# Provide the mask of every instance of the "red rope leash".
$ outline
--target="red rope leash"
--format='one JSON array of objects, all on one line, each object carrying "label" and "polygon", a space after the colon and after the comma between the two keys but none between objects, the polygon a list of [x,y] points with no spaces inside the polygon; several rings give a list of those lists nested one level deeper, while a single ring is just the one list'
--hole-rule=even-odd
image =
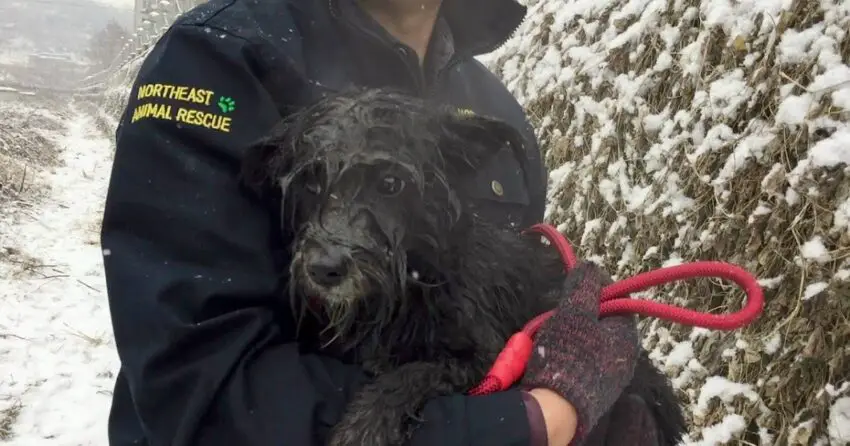
[{"label": "red rope leash", "polygon": [[[600,316],[608,316],[616,314],[631,313],[660,318],[686,325],[719,330],[733,330],[747,325],[760,315],[764,302],[763,292],[755,277],[739,266],[721,262],[703,261],[663,268],[641,274],[615,283],[603,289],[600,307]],[[630,298],[630,294],[668,283],[699,277],[713,277],[726,279],[734,282],[744,289],[747,295],[745,307],[735,313],[719,315],[699,312],[658,302]],[[526,324],[521,331],[511,336],[486,376],[479,385],[469,391],[469,395],[483,395],[507,389],[521,377],[532,352],[533,336],[540,327],[555,311],[550,311],[536,317]],[[538,224],[527,230],[542,234],[555,246],[563,260],[567,271],[577,265],[578,259],[566,238],[549,224]]]}]

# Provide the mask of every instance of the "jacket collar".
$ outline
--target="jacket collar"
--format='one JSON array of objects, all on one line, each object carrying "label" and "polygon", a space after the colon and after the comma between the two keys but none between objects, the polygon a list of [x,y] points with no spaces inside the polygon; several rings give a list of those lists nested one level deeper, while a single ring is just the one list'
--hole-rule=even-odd
[{"label": "jacket collar", "polygon": [[[514,0],[443,0],[441,14],[448,24],[453,37],[454,51],[458,57],[470,57],[490,52],[496,49],[509,39],[525,18],[527,8]],[[339,6],[339,1],[357,1],[355,0],[327,0],[330,7],[331,13],[334,17],[341,18]]]},{"label": "jacket collar", "polygon": [[509,39],[519,27],[526,15],[527,8],[514,0],[443,0],[442,12],[450,27],[454,40],[455,51],[460,55],[470,57],[490,52],[496,49]]}]

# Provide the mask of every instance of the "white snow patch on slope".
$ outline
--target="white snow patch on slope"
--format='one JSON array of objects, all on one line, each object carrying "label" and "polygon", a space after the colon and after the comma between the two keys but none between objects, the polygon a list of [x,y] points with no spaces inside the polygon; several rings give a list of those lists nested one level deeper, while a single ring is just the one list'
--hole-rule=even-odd
[{"label": "white snow patch on slope", "polygon": [[49,175],[52,191],[47,201],[32,213],[25,213],[20,221],[0,221],[0,244],[34,256],[42,263],[30,276],[12,277],[12,265],[0,264],[0,341],[0,411],[18,404],[22,410],[12,426],[12,437],[3,446],[65,445],[70,446],[103,446],[107,444],[106,427],[115,373],[118,367],[106,297],[97,227],[110,169],[110,142],[97,136],[90,119],[78,115],[69,122],[67,136],[62,142],[64,165]]}]

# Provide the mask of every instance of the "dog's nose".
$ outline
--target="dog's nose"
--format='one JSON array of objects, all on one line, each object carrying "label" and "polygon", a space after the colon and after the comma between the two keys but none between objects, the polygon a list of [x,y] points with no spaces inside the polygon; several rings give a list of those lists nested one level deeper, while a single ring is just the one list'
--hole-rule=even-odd
[{"label": "dog's nose", "polygon": [[316,253],[308,264],[306,268],[311,280],[320,285],[327,287],[331,287],[339,285],[345,278],[348,272],[348,263],[347,258],[344,253],[338,250],[329,249]]}]

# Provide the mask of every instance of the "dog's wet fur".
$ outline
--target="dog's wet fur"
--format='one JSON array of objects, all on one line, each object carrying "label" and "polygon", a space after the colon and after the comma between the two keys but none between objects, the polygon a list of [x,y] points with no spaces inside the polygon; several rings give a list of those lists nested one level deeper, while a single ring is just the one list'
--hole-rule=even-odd
[{"label": "dog's wet fur", "polygon": [[[437,396],[467,391],[480,382],[507,340],[531,318],[554,307],[564,279],[563,264],[554,249],[514,228],[496,226],[470,212],[463,185],[495,150],[508,145],[521,152],[523,139],[511,126],[494,119],[464,116],[415,98],[387,91],[359,90],[327,98],[282,122],[268,137],[248,150],[243,177],[254,187],[273,187],[281,200],[282,230],[293,237],[289,297],[297,316],[321,323],[320,348],[359,363],[374,377],[351,402],[328,442],[333,446],[401,446],[415,428],[424,403]],[[662,445],[676,445],[686,430],[682,410],[670,384],[643,352],[627,394],[640,396],[657,416]],[[617,429],[617,419],[606,418],[607,429]]]}]

